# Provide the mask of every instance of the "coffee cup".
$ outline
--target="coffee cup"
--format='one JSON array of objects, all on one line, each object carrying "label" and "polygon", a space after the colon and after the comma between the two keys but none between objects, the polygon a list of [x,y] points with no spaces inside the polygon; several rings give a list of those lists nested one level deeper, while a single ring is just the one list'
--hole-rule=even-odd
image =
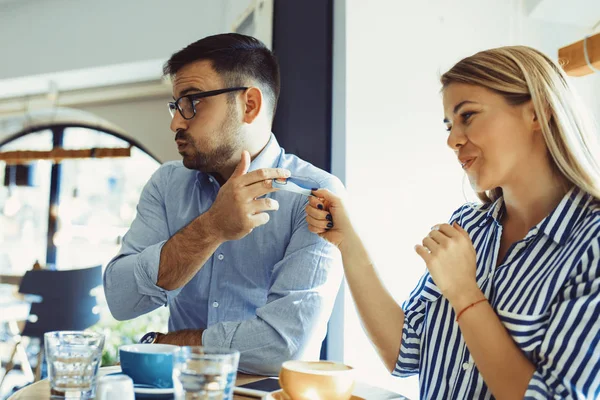
[{"label": "coffee cup", "polygon": [[304,361],[295,360],[284,362],[279,373],[279,383],[285,393],[295,400],[312,400],[316,399],[339,400],[347,400],[351,398],[355,383],[354,372],[352,367],[340,363],[328,361]]},{"label": "coffee cup", "polygon": [[173,370],[173,354],[179,347],[174,345],[158,344],[132,344],[119,347],[119,356],[122,372],[127,375],[133,380],[134,384],[148,385],[157,388],[173,388],[172,376]]}]

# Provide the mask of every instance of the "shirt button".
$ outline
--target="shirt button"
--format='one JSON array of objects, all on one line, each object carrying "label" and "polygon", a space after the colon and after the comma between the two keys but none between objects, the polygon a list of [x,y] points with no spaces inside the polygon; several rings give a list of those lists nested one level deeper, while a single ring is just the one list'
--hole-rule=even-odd
[{"label": "shirt button", "polygon": [[217,258],[219,259],[217,260],[223,260],[224,259],[224,255],[223,254],[219,254]]},{"label": "shirt button", "polygon": [[212,304],[213,307],[216,308],[220,305],[219,304],[217,301],[214,301]]},{"label": "shirt button", "polygon": [[493,271],[492,271],[488,274],[488,278],[491,279],[493,278]]},{"label": "shirt button", "polygon": [[470,369],[471,365],[471,363],[463,363],[462,367],[464,371],[465,370],[466,371]]}]

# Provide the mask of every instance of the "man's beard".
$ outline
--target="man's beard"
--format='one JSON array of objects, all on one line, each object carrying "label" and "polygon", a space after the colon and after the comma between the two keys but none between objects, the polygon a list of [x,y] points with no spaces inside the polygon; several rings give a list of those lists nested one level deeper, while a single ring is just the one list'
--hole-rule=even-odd
[{"label": "man's beard", "polygon": [[230,113],[219,129],[211,133],[211,137],[220,138],[221,143],[210,152],[203,151],[197,144],[188,132],[182,131],[178,131],[175,139],[182,139],[186,141],[189,148],[185,150],[190,151],[193,147],[194,154],[184,156],[183,163],[186,168],[197,170],[207,173],[211,173],[219,171],[228,165],[229,162],[233,157],[239,151],[241,139],[241,127],[236,125],[236,119],[234,114]]}]

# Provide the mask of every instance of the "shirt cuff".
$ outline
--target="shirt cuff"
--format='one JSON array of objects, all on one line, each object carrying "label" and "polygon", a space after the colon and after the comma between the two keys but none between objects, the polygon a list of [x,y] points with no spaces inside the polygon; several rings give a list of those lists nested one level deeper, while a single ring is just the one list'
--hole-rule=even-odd
[{"label": "shirt cuff", "polygon": [[421,341],[420,337],[412,327],[411,327],[406,318],[405,319],[402,333],[402,337],[400,350],[396,365],[392,374],[401,377],[407,377],[415,374],[419,372],[420,358],[420,347]]},{"label": "shirt cuff", "polygon": [[562,399],[573,398],[565,386],[557,380],[553,380],[553,382],[548,382],[540,372],[541,371],[536,370],[529,384],[525,394],[524,399],[529,400],[539,399],[542,400],[558,398]]},{"label": "shirt cuff", "polygon": [[149,296],[162,305],[168,305],[172,299],[178,295],[182,288],[178,288],[173,290],[166,290],[156,285],[158,278],[158,274],[160,263],[160,257],[162,248],[166,242],[166,240],[153,245],[149,246],[139,253],[134,269],[134,275],[138,288],[139,294]]}]

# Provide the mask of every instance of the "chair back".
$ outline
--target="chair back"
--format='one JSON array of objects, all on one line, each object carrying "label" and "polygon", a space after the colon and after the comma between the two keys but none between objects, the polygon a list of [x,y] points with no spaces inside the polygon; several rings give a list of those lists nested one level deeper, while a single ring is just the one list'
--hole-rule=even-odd
[{"label": "chair back", "polygon": [[19,293],[37,295],[41,297],[41,302],[31,304],[30,317],[34,314],[37,318],[29,318],[22,333],[23,336],[43,338],[44,333],[59,330],[85,330],[99,321],[100,315],[93,311],[97,304],[96,297],[91,294],[92,289],[102,285],[102,265],[87,268],[68,270],[28,270],[23,278],[19,288]]}]

